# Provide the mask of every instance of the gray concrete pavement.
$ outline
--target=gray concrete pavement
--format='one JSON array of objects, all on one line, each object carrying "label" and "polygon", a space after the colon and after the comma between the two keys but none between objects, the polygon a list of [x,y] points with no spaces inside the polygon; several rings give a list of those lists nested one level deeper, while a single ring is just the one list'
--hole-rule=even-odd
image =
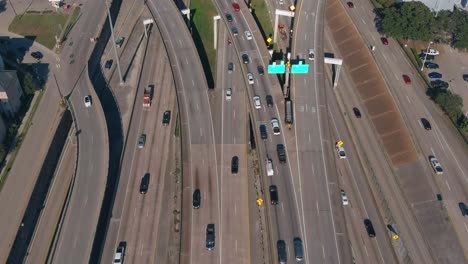
[{"label": "gray concrete pavement", "polygon": [[[340,218],[332,201],[338,197],[339,190],[336,185],[338,176],[335,167],[340,165],[340,160],[335,163],[336,157],[333,148],[333,143],[338,139],[332,135],[334,130],[330,130],[326,85],[324,79],[323,50],[323,30],[325,10],[325,1],[301,1],[297,9],[295,21],[295,36],[292,48],[292,57],[304,59],[310,66],[308,75],[291,75],[291,97],[294,103],[295,113],[294,131],[296,135],[295,143],[296,147],[298,164],[298,179],[301,184],[299,190],[301,194],[302,208],[301,212],[304,223],[304,234],[303,238],[306,248],[306,255],[309,260],[318,258],[327,263],[336,263],[347,262],[351,260],[351,253],[347,241],[344,223]],[[315,48],[315,61],[308,60],[308,48]]]},{"label": "gray concrete pavement", "polygon": [[[88,261],[90,256],[102,203],[107,179],[109,164],[109,148],[108,133],[102,106],[89,78],[87,73],[89,56],[94,48],[89,39],[98,35],[98,31],[105,20],[105,3],[87,2],[81,8],[82,15],[75,25],[61,53],[61,70],[58,82],[64,94],[72,93],[69,99],[74,113],[78,136],[79,155],[76,174],[72,184],[72,193],[63,218],[63,224],[58,232],[57,241],[51,258],[53,263],[72,263]],[[83,98],[87,95],[91,95],[93,99],[93,106],[89,108],[84,107]]]},{"label": "gray concrete pavement", "polygon": [[[249,237],[250,230],[248,202],[250,202],[248,190],[247,165],[248,139],[248,119],[247,102],[246,89],[237,55],[232,45],[226,45],[228,37],[227,31],[223,26],[219,31],[219,43],[217,51],[217,69],[216,87],[212,94],[211,103],[217,148],[220,154],[218,158],[220,180],[221,206],[221,214],[223,225],[220,231],[223,242],[223,248],[222,263],[250,263],[252,246]],[[237,155],[239,159],[239,174],[231,174],[231,159]],[[232,101],[226,101],[225,94],[227,88],[232,88]],[[229,62],[235,63],[233,73],[227,73],[227,66]]]},{"label": "gray concrete pavement", "polygon": [[42,213],[42,216],[36,228],[35,234],[31,242],[27,257],[25,263],[45,263],[48,255],[48,252],[53,240],[53,236],[57,226],[60,217],[60,213],[64,203],[69,185],[75,168],[76,158],[76,139],[73,134],[75,131],[72,129],[62,154],[61,160],[57,168],[56,174],[50,188],[47,200]]},{"label": "gray concrete pavement", "polygon": [[[222,240],[219,231],[222,227],[219,202],[220,198],[216,158],[217,156],[215,146],[211,111],[209,107],[207,82],[203,74],[200,60],[197,55],[195,48],[188,30],[174,3],[163,3],[159,0],[146,2],[161,32],[167,49],[175,80],[182,124],[181,128],[183,141],[183,184],[182,229],[182,249],[180,261],[184,263],[219,263],[222,258]],[[205,238],[206,226],[210,223],[214,223],[217,237],[215,251],[207,251],[205,247]],[[192,211],[191,200],[193,188],[202,188],[202,204],[207,205],[194,212]]]},{"label": "gray concrete pavement", "polygon": [[[232,12],[232,6],[227,3],[217,2],[217,6],[221,13],[231,12],[234,16],[234,24],[236,24],[240,32],[248,30],[253,34],[255,40],[246,40],[244,36],[240,35],[233,40],[238,53],[239,61],[241,53],[247,53],[250,58],[250,63],[241,67],[244,77],[248,71],[254,74],[255,82],[252,87],[247,89],[249,100],[248,102],[253,113],[253,123],[258,134],[258,125],[265,122],[271,130],[270,121],[272,117],[278,118],[282,124],[282,136],[272,136],[270,131],[270,139],[265,142],[259,142],[257,146],[260,152],[261,161],[260,166],[264,168],[264,159],[268,156],[272,158],[275,169],[276,176],[266,178],[263,174],[263,189],[267,190],[269,185],[274,184],[278,186],[278,190],[281,198],[280,205],[270,207],[267,205],[270,216],[267,220],[270,231],[270,242],[269,249],[272,259],[276,259],[276,241],[279,239],[285,239],[289,252],[293,252],[292,243],[293,238],[297,236],[301,237],[302,228],[298,214],[299,207],[295,187],[297,183],[294,178],[296,165],[294,159],[290,158],[290,142],[285,139],[292,137],[288,132],[283,122],[284,102],[281,98],[281,92],[278,81],[275,76],[271,76],[267,75],[259,76],[257,72],[257,65],[263,65],[265,69],[270,58],[265,46],[262,46],[264,42],[252,17],[248,12],[243,3],[240,3],[241,7],[241,12]],[[265,107],[260,110],[254,110],[253,103],[251,98],[255,95],[259,95],[263,101],[267,94],[273,95],[275,99],[275,105],[271,108]],[[276,144],[286,144],[287,154],[288,160],[287,164],[280,164],[276,153]]]},{"label": "gray concrete pavement", "polygon": [[[440,261],[457,262],[464,258],[459,244],[447,218],[447,212],[441,208],[435,197],[436,193],[442,193],[448,205],[464,199],[467,195],[466,157],[466,149],[456,133],[451,127],[446,118],[433,103],[425,95],[425,85],[418,77],[419,69],[414,69],[396,43],[390,40],[389,46],[379,46],[375,53],[375,58],[387,82],[394,98],[398,105],[409,128],[414,142],[421,153],[418,163],[398,168],[399,183],[405,193],[406,198],[421,225],[421,229],[424,235],[443,238],[446,243],[438,243],[439,239],[427,239],[429,245],[434,253],[433,257]],[[359,9],[349,11],[351,16],[360,28],[364,39],[369,43],[379,43],[379,37],[372,23],[374,16],[371,11],[372,6],[362,3]],[[444,177],[435,177],[427,159],[428,155],[435,155],[444,166]],[[428,132],[423,129],[418,121],[422,116],[432,121],[433,131]],[[458,224],[454,226],[458,233],[458,237],[462,240],[466,239],[467,233],[463,225]],[[412,80],[412,85],[404,85],[400,74],[408,74]],[[450,215],[459,216],[459,210],[452,206],[447,206],[447,210],[452,210]],[[417,174],[421,177],[413,177]],[[416,190],[415,185],[419,186]],[[466,248],[465,244],[461,245]]]}]

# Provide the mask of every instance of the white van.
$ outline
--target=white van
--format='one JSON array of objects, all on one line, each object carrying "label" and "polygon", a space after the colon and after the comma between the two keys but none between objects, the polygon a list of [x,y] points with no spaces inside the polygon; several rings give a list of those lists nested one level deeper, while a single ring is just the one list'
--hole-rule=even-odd
[{"label": "white van", "polygon": [[271,159],[267,159],[266,167],[267,171],[267,175],[269,176],[273,176],[274,174],[273,166],[272,161]]}]

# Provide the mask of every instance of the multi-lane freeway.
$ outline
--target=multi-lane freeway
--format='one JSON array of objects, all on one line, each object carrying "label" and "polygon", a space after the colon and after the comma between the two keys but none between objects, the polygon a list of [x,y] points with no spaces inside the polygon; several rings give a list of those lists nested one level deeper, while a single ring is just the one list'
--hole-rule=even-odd
[{"label": "multi-lane freeway", "polygon": [[[231,1],[214,1],[219,18],[215,88],[209,89],[190,29],[173,1],[149,0],[144,2],[147,12],[145,18],[152,17],[155,24],[145,39],[142,28],[133,29],[126,40],[130,46],[142,48],[132,59],[128,53],[122,59],[141,63],[135,103],[129,103],[130,119],[116,194],[101,260],[110,263],[119,244],[125,242],[125,263],[167,263],[174,250],[167,245],[168,238],[180,230],[179,262],[184,263],[253,263],[262,257],[252,238],[252,230],[257,230],[258,220],[252,216],[265,211],[267,259],[274,263],[281,262],[283,253],[276,243],[283,239],[288,262],[298,256],[292,240],[302,239],[304,263],[362,263],[435,262],[462,263],[467,246],[466,221],[461,215],[457,204],[467,198],[468,163],[465,146],[436,107],[424,95],[425,86],[397,44],[391,39],[388,46],[382,44],[372,22],[374,18],[369,3],[356,3],[356,8],[348,9],[349,18],[359,29],[360,50],[369,44],[378,48],[367,54],[386,86],[408,130],[408,141],[414,158],[397,163],[380,141],[383,134],[374,127],[376,118],[366,100],[360,97],[353,69],[344,68],[338,87],[332,87],[331,72],[324,63],[324,52],[333,51],[349,59],[349,53],[338,43],[335,29],[326,35],[325,14],[334,8],[344,14],[344,2],[315,0],[297,2],[292,35],[280,44],[291,51],[292,58],[302,60],[310,65],[308,74],[290,76],[282,88],[277,77],[266,72],[271,62],[258,27],[245,4],[240,2],[238,11]],[[69,36],[60,56],[62,69],[57,81],[60,91],[67,96],[74,118],[78,147],[78,156],[70,194],[49,260],[53,263],[77,263],[98,261],[90,258],[108,175],[109,161],[109,135],[102,108],[88,75],[88,57],[94,45],[89,40],[98,34],[96,26],[106,21],[104,3],[86,2],[82,7],[82,16]],[[180,227],[175,220],[179,212],[172,209],[172,191],[167,188],[172,180],[175,123],[180,121],[182,164],[182,206]],[[258,156],[264,204],[257,207],[250,204],[255,199],[250,185],[250,148],[255,146]],[[146,87],[152,87],[152,106],[143,108],[140,99]],[[294,123],[287,125],[285,119],[286,100],[293,101]],[[444,168],[443,174],[435,174],[428,160],[429,156],[436,156]],[[340,160],[334,148],[339,139],[345,142],[347,158]],[[420,121],[423,116],[432,123],[432,131],[424,130]],[[214,225],[214,244],[209,244],[207,227]],[[165,111],[173,112],[167,127],[161,122]],[[397,229],[401,238],[393,239],[388,224]],[[364,219],[372,219],[374,230],[365,229]],[[404,84],[402,74],[408,74],[413,81],[411,85]],[[194,202],[194,190],[200,190],[200,206]],[[85,105],[82,98],[92,96],[92,106]],[[314,48],[315,60],[309,60],[307,51]],[[273,131],[274,119],[279,119],[279,131]],[[349,202],[342,200],[340,191],[346,191]],[[353,113],[352,107],[360,107],[362,115]],[[272,170],[266,168],[267,159],[272,161]],[[144,144],[137,140],[144,134]],[[249,134],[249,121],[254,135]],[[281,18],[283,25],[290,19]],[[269,2],[270,7],[281,4]],[[255,143],[249,140],[255,135]]]}]

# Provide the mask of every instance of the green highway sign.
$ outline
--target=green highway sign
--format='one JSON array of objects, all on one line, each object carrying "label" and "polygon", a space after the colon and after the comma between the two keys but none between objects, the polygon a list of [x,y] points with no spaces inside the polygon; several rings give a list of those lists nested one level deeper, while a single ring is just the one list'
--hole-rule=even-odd
[{"label": "green highway sign", "polygon": [[281,61],[280,65],[275,64],[271,65],[268,65],[268,74],[280,74],[285,73],[285,70],[286,68],[284,64],[284,61]]},{"label": "green highway sign", "polygon": [[303,62],[301,61],[299,61],[299,64],[293,64],[291,68],[291,73],[296,74],[305,74],[309,72],[309,64],[303,64]]}]

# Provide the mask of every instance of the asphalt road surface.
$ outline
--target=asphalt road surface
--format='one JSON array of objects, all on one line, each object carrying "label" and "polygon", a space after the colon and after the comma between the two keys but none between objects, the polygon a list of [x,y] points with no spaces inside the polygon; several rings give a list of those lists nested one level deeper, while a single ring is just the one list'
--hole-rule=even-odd
[{"label": "asphalt road surface", "polygon": [[[212,116],[208,96],[208,86],[202,71],[201,63],[189,32],[178,10],[173,2],[169,3],[161,0],[147,1],[148,7],[160,29],[169,57],[175,79],[182,126],[181,125],[183,147],[183,190],[182,221],[182,236],[181,263],[220,263],[222,258],[223,241],[222,234],[218,231],[223,229],[221,220],[220,209],[219,176],[216,161],[217,155],[215,144]],[[215,224],[216,245],[213,251],[207,251],[205,246],[206,238],[206,226],[211,223]],[[192,193],[197,188],[202,191],[203,206],[195,212],[192,208]]]}]

